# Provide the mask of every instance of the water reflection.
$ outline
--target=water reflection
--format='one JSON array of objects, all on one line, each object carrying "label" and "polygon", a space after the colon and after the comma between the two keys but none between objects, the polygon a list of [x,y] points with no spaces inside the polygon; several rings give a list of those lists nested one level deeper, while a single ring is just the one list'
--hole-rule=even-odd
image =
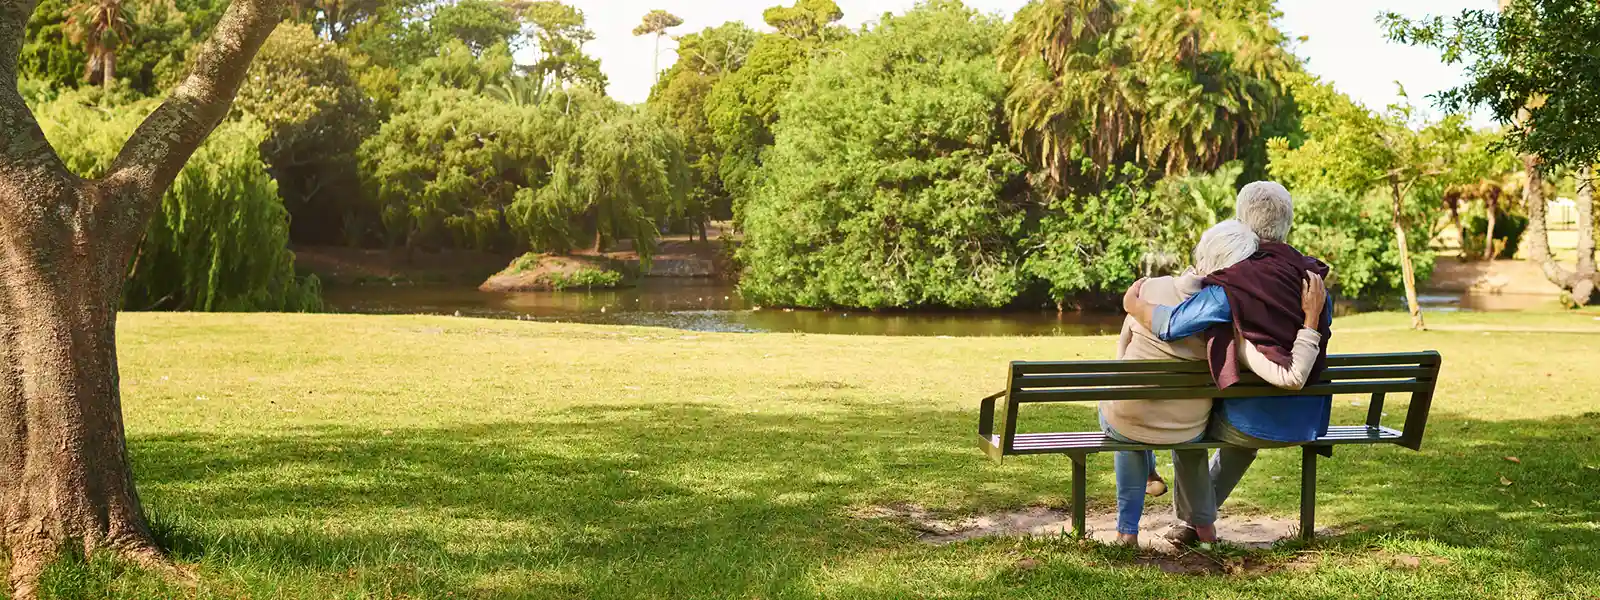
[{"label": "water reflection", "polygon": [[[1056,336],[1113,334],[1119,329],[1122,315],[1098,312],[1012,311],[885,312],[758,309],[741,299],[731,284],[713,280],[681,279],[651,279],[641,286],[617,290],[522,293],[491,293],[463,287],[371,285],[328,289],[325,296],[332,311],[375,314],[459,314],[465,316],[564,322],[648,326],[707,332],[790,332],[832,334],[910,336]],[[1469,310],[1519,310],[1550,305],[1552,297],[1525,295],[1490,295],[1426,294],[1418,298],[1425,311],[1438,312]],[[1342,301],[1337,310],[1341,315],[1359,312],[1360,307]]]},{"label": "water reflection", "polygon": [[707,332],[788,332],[867,335],[942,336],[1098,335],[1115,333],[1121,322],[1120,314],[1040,311],[940,312],[882,312],[757,309],[740,298],[731,284],[709,280],[653,279],[638,287],[619,290],[517,293],[490,293],[468,288],[420,286],[360,286],[328,289],[324,295],[332,311],[373,314],[457,314],[477,317],[530,319],[544,321],[651,326]]}]

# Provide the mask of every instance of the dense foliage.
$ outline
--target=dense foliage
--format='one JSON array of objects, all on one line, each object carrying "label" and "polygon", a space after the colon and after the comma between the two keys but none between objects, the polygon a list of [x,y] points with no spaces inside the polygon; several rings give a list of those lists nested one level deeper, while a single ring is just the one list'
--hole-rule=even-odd
[{"label": "dense foliage", "polygon": [[[1473,257],[1516,228],[1516,162],[1494,148],[1496,132],[1469,132],[1458,119],[1422,124],[1403,112],[1369,112],[1328,87],[1309,84],[1282,31],[1273,0],[1032,0],[1013,15],[983,15],[955,0],[925,0],[904,14],[876,16],[852,32],[836,0],[793,0],[763,10],[764,32],[735,21],[678,36],[681,19],[660,9],[642,14],[635,35],[652,35],[657,57],[674,50],[644,106],[626,106],[605,96],[606,76],[584,46],[596,38],[581,10],[557,0],[292,0],[286,21],[264,45],[227,123],[176,186],[134,272],[129,304],[162,308],[302,308],[315,293],[293,278],[288,244],[429,249],[473,249],[501,253],[593,253],[628,244],[648,261],[662,232],[707,234],[711,221],[730,221],[744,236],[732,255],[745,294],[764,304],[885,308],[1079,305],[1117,294],[1135,279],[1184,267],[1201,231],[1231,214],[1236,186],[1271,175],[1291,184],[1298,206],[1291,242],[1333,263],[1344,296],[1389,297],[1406,287],[1396,235],[1405,239],[1418,277],[1428,275],[1434,233],[1453,226]],[[216,23],[226,0],[40,0],[19,58],[25,95],[54,114],[53,133],[124,127],[125,114],[177,79],[191,47]],[[1390,21],[1396,38],[1447,48],[1447,60],[1471,60],[1472,83],[1445,96],[1449,106],[1489,105],[1497,111],[1540,97],[1528,122],[1517,142],[1560,161],[1600,147],[1583,145],[1588,75],[1555,78],[1591,62],[1569,38],[1591,34],[1595,8],[1566,0],[1518,0],[1506,15],[1470,11],[1456,20]],[[83,143],[73,166],[92,171],[106,149]],[[263,258],[259,273],[229,261],[242,247]],[[224,251],[191,240],[224,231],[233,237]]]},{"label": "dense foliage", "polygon": [[692,177],[689,190],[686,216],[703,235],[705,225],[712,219],[726,220],[732,218],[732,197],[723,183],[721,171],[725,150],[716,138],[707,113],[707,99],[719,82],[744,66],[746,58],[759,38],[759,34],[741,23],[734,22],[678,37],[678,61],[663,74],[652,90],[649,106],[683,136]]},{"label": "dense foliage", "polygon": [[297,216],[292,228],[295,239],[307,243],[360,242],[367,224],[360,222],[364,206],[354,151],[374,128],[374,105],[359,84],[357,70],[363,65],[346,50],[319,38],[309,25],[284,24],[277,29],[262,48],[251,67],[251,74],[235,102],[235,108],[260,120],[270,131],[260,150],[291,212]]},{"label": "dense foliage", "polygon": [[1385,16],[1394,40],[1439,48],[1447,64],[1466,64],[1467,83],[1442,93],[1438,99],[1442,106],[1454,110],[1486,106],[1499,121],[1509,126],[1509,139],[1520,152],[1541,157],[1546,163],[1575,167],[1592,163],[1600,154],[1600,93],[1600,54],[1595,51],[1595,41],[1600,39],[1600,4],[1586,0],[1515,0],[1499,12],[1472,8],[1450,18],[1437,16],[1413,22],[1393,14]]},{"label": "dense foliage", "polygon": [[748,268],[741,283],[744,293],[757,302],[822,306],[904,307],[929,305],[963,307],[1006,305],[1022,285],[1014,253],[1024,217],[1014,197],[1024,165],[1008,149],[995,115],[1002,104],[1006,81],[993,67],[991,52],[1001,33],[1001,24],[952,1],[933,1],[900,16],[887,17],[874,30],[844,44],[839,51],[813,65],[779,109],[786,115],[775,127],[776,145],[765,160],[763,180],[744,212],[748,239],[739,256]]},{"label": "dense foliage", "polygon": [[[303,311],[320,308],[319,284],[315,278],[297,278],[288,243],[288,217],[258,150],[267,135],[266,128],[252,117],[224,123],[189,161],[163,199],[161,212],[151,225],[130,268],[123,302],[126,309]],[[136,127],[155,105],[147,100],[125,105],[94,101],[94,93],[72,92],[33,108],[48,138],[61,143],[55,143],[69,169],[87,177],[103,173]]]}]

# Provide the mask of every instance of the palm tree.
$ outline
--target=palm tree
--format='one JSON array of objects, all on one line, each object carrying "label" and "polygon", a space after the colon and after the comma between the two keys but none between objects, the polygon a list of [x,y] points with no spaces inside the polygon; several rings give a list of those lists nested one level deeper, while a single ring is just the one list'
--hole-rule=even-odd
[{"label": "palm tree", "polygon": [[123,0],[86,0],[69,8],[66,12],[66,31],[71,42],[84,45],[88,58],[84,79],[91,82],[96,73],[100,73],[102,85],[109,90],[115,85],[116,54],[119,48],[130,40],[133,24],[133,15]]},{"label": "palm tree", "polygon": [[492,84],[484,87],[484,93],[491,98],[519,107],[534,106],[543,102],[550,94],[550,88],[544,77],[531,75],[509,77],[499,84]]},{"label": "palm tree", "polygon": [[1163,174],[1183,174],[1193,169],[1210,171],[1239,156],[1248,143],[1259,137],[1264,124],[1274,118],[1286,94],[1282,83],[1297,66],[1292,56],[1282,48],[1283,36],[1273,25],[1270,0],[1160,0],[1126,4],[1105,0],[1037,0],[1019,11],[1002,44],[999,63],[1013,77],[1006,103],[1014,143],[1058,186],[1082,155],[1102,169],[1111,163],[1132,162]]}]

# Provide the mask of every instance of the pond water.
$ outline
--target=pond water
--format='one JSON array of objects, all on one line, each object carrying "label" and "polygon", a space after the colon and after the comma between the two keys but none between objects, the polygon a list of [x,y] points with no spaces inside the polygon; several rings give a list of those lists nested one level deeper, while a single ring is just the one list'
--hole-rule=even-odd
[{"label": "pond water", "polygon": [[[1122,315],[1105,312],[1057,312],[1053,309],[1034,310],[917,312],[823,311],[755,308],[740,298],[732,284],[718,280],[653,278],[636,287],[614,290],[513,293],[482,292],[470,287],[369,285],[329,288],[324,295],[331,311],[370,314],[435,314],[544,321],[649,326],[708,332],[793,332],[823,334],[918,336],[1032,336],[1101,335],[1117,333]],[[1495,301],[1464,295],[1424,295],[1421,300],[1429,311],[1521,309],[1528,302],[1497,295]]]}]

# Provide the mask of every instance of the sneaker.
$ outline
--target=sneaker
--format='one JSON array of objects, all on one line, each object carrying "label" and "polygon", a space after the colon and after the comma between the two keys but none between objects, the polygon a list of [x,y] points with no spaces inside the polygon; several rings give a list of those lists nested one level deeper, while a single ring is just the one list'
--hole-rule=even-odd
[{"label": "sneaker", "polygon": [[1146,490],[1146,494],[1153,497],[1158,497],[1167,493],[1168,488],[1164,481],[1160,479],[1152,479],[1147,481]]}]

